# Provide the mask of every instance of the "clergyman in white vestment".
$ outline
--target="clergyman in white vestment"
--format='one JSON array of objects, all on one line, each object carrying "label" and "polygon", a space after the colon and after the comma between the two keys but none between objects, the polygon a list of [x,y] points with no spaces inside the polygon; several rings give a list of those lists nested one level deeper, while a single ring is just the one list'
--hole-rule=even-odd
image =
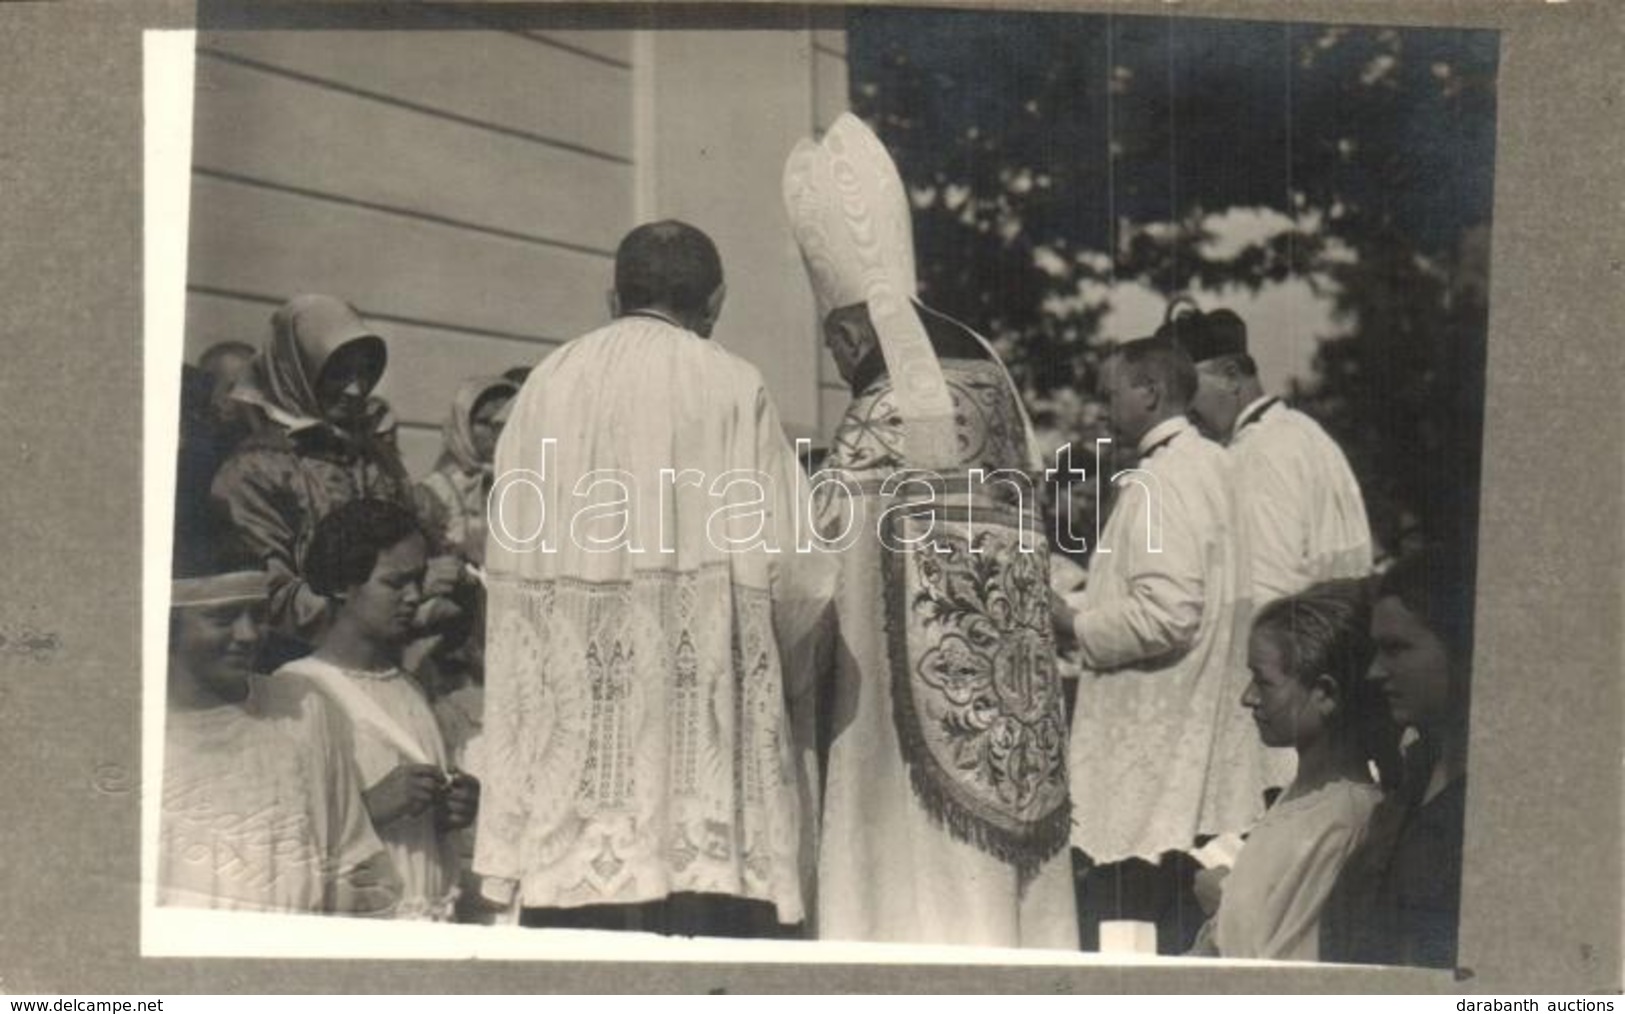
[{"label": "clergyman in white vestment", "polygon": [[1194,421],[1211,438],[1229,445],[1238,509],[1249,547],[1254,609],[1327,580],[1365,577],[1372,571],[1372,538],[1361,491],[1344,453],[1314,419],[1264,392],[1248,343],[1246,324],[1233,311],[1221,310],[1176,317],[1165,326],[1197,365],[1198,391],[1190,409]]},{"label": "clergyman in white vestment", "polygon": [[497,449],[488,518],[488,632],[484,748],[486,771],[473,863],[489,899],[520,905],[522,924],[716,935],[773,935],[806,920],[812,810],[809,753],[794,731],[810,725],[811,686],[797,676],[832,592],[836,563],[825,554],[796,551],[810,541],[806,482],[758,369],[709,339],[724,296],[721,262],[712,240],[690,225],[670,221],[641,226],[623,239],[617,254],[613,322],[557,349],[536,367],[521,390]]}]

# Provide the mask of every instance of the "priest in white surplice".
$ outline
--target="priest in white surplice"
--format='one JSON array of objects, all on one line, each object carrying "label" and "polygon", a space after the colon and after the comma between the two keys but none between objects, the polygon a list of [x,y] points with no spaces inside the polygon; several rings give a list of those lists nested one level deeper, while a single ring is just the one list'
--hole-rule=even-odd
[{"label": "priest in white surplice", "polygon": [[633,229],[617,250],[613,322],[554,351],[529,375],[499,443],[488,513],[488,642],[484,736],[487,770],[476,840],[475,869],[492,901],[517,897],[524,925],[727,935],[772,934],[803,920],[810,793],[792,735],[792,711],[810,689],[792,676],[832,591],[835,561],[823,554],[796,552],[811,521],[794,507],[806,483],[758,370],[708,339],[725,295],[720,259],[709,237],[691,226],[670,220]]},{"label": "priest in white surplice", "polygon": [[[1063,640],[1074,640],[1082,667],[1071,733],[1070,768],[1074,808],[1072,843],[1097,866],[1126,863],[1141,880],[1162,878],[1163,885],[1143,893],[1162,897],[1182,886],[1179,854],[1195,848],[1199,837],[1244,832],[1262,812],[1266,777],[1261,749],[1241,699],[1236,671],[1248,621],[1247,574],[1239,553],[1224,449],[1202,437],[1185,415],[1196,386],[1194,365],[1178,347],[1162,338],[1126,342],[1103,365],[1102,388],[1115,438],[1139,452],[1137,468],[1111,477],[1119,492],[1093,556],[1087,582],[1076,612],[1057,598],[1057,623]],[[1165,921],[1163,911],[1137,911],[1126,901],[1123,910],[1103,916],[1163,922],[1162,950],[1180,949],[1181,921],[1193,935],[1201,916],[1193,909],[1185,920]],[[1129,882],[1117,877],[1103,883],[1114,895]]]},{"label": "priest in white surplice", "polygon": [[1327,580],[1364,577],[1371,572],[1373,555],[1370,529],[1360,488],[1342,451],[1314,419],[1264,392],[1248,343],[1246,324],[1232,311],[1221,309],[1175,317],[1165,328],[1186,350],[1198,367],[1198,392],[1191,405],[1191,417],[1206,434],[1229,447],[1238,506],[1250,549],[1254,608]]},{"label": "priest in white surplice", "polygon": [[[788,159],[784,180],[786,207],[818,301],[827,343],[853,396],[818,482],[820,528],[842,545],[833,672],[822,690],[830,727],[819,863],[818,933],[824,939],[1076,949],[1077,925],[1067,848],[1066,728],[1047,605],[1047,551],[1042,535],[1023,543],[1038,518],[1029,474],[1039,468],[1021,403],[998,358],[969,328],[914,301],[915,277],[910,210],[901,180],[882,144],[851,114],[840,117],[819,144],[803,140]],[[887,487],[912,469],[933,471],[931,482]],[[928,505],[908,518],[898,508],[913,496]],[[1003,477],[980,485],[969,478],[973,469]]]}]

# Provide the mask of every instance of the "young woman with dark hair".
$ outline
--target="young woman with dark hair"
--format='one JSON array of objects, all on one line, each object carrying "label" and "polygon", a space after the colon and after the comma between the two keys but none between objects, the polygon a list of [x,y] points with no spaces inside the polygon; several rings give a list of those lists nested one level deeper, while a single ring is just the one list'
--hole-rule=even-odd
[{"label": "young woman with dark hair", "polygon": [[398,917],[445,921],[451,919],[458,891],[459,856],[451,832],[471,825],[478,805],[479,785],[475,779],[452,768],[436,720],[420,688],[401,670],[401,651],[412,636],[426,568],[427,541],[411,511],[393,502],[362,499],[344,504],[319,521],[304,561],[304,579],[313,591],[331,601],[332,619],[311,655],[281,667],[277,678],[302,678],[316,684],[348,719],[367,809],[403,885]]},{"label": "young woman with dark hair", "polygon": [[1466,757],[1472,645],[1473,589],[1470,556],[1435,549],[1403,559],[1383,575],[1377,590],[1371,629],[1377,652],[1368,680],[1382,694],[1396,723],[1414,731],[1415,741],[1406,752],[1402,780],[1374,815],[1366,843],[1348,863],[1326,907],[1321,928],[1323,960],[1452,968],[1456,960],[1466,788]]}]

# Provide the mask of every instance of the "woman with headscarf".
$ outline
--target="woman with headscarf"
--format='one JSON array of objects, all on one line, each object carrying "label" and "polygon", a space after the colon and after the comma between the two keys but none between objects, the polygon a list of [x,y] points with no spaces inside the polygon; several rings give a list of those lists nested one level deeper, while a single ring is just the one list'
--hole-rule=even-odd
[{"label": "woman with headscarf", "polygon": [[492,476],[492,461],[506,411],[519,388],[513,382],[501,377],[479,377],[466,380],[458,390],[443,429],[444,450],[433,471],[419,483],[417,491],[420,514],[427,529],[438,538],[443,548],[478,566],[483,556],[485,507]]},{"label": "woman with headscarf", "polygon": [[300,295],[291,299],[272,314],[270,335],[231,396],[261,409],[272,425],[242,442],[217,472],[211,494],[226,507],[243,543],[263,560],[271,578],[270,618],[277,632],[310,644],[328,621],[329,603],[307,587],[299,565],[319,519],[340,505],[365,497],[413,506],[409,482],[397,450],[378,438],[369,396],[387,367],[387,346],[346,302],[326,295]]}]

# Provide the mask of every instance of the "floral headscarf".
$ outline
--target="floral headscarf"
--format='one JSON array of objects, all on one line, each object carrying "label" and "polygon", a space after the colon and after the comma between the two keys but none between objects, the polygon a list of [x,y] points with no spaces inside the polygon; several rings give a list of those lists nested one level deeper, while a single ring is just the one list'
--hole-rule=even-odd
[{"label": "floral headscarf", "polygon": [[491,469],[491,462],[481,458],[476,449],[473,438],[473,416],[480,403],[493,395],[512,399],[518,392],[516,385],[501,377],[478,377],[465,380],[457,392],[449,415],[443,426],[444,452],[441,460],[442,464],[453,463],[465,473],[470,474]]}]

